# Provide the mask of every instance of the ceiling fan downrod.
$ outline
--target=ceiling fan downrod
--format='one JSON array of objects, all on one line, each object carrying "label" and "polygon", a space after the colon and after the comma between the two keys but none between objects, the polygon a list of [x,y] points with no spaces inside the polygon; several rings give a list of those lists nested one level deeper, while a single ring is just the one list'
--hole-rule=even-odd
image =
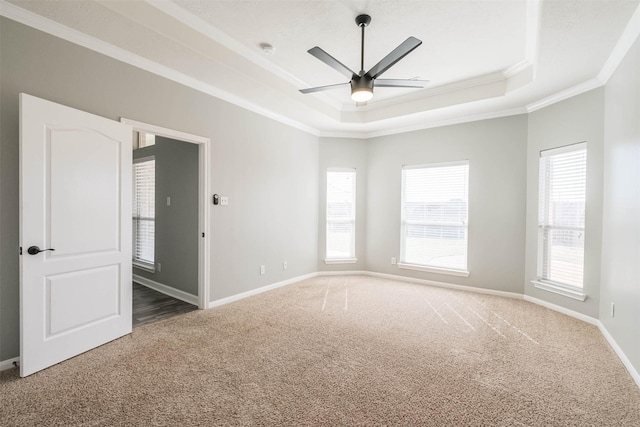
[{"label": "ceiling fan downrod", "polygon": [[357,16],[355,20],[357,24],[361,29],[361,68],[359,74],[361,76],[365,74],[364,65],[364,49],[365,31],[365,27],[368,26],[371,21],[371,17],[366,14],[362,14]]}]

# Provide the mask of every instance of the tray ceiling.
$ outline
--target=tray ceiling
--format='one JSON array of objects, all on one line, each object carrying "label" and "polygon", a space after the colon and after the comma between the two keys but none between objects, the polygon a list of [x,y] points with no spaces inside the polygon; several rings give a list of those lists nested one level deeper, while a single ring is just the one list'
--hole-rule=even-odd
[{"label": "tray ceiling", "polygon": [[[209,1],[203,0],[145,1],[64,1],[12,0],[0,3],[3,15],[52,29],[65,34],[67,39],[82,38],[87,46],[103,51],[111,49],[111,55],[250,109],[317,134],[365,137],[478,118],[522,113],[560,93],[595,87],[602,83],[602,70],[623,36],[637,31],[639,2],[626,0],[584,1],[547,0],[543,1],[412,1],[400,0],[322,1]],[[354,70],[359,70],[360,32],[353,19],[362,12],[373,16],[366,30],[365,70],[372,66],[410,35],[423,40],[423,44],[384,74],[383,78],[419,78],[431,81],[425,89],[375,88],[374,100],[359,106],[350,99],[348,87],[306,96],[297,91],[302,88],[346,82],[343,76],[306,52],[317,45]],[[274,53],[266,55],[260,47],[264,42],[274,46]],[[48,19],[36,24],[35,15]]]}]

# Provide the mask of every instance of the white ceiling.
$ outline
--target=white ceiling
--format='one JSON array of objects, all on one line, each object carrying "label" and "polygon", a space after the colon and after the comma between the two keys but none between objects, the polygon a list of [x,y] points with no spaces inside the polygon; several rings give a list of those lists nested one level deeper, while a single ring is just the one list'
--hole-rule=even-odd
[{"label": "white ceiling", "polygon": [[[601,85],[618,46],[637,33],[640,9],[638,0],[451,1],[385,0],[294,0],[213,1],[209,0],[137,1],[0,0],[3,14],[49,31],[217,96],[276,119],[317,134],[367,137],[481,118],[501,116],[529,111],[563,96]],[[360,31],[354,20],[359,13],[371,14],[372,22],[366,29],[365,70],[371,67],[410,35],[421,39],[424,43],[384,74],[384,78],[417,78],[431,80],[425,89],[376,88],[374,99],[366,105],[355,106],[346,87],[329,92],[303,95],[298,89],[345,82],[346,78],[306,52],[317,45],[354,70],[360,69]],[[261,42],[273,45],[276,52],[267,56],[260,48]],[[53,21],[41,20],[32,13]]]}]

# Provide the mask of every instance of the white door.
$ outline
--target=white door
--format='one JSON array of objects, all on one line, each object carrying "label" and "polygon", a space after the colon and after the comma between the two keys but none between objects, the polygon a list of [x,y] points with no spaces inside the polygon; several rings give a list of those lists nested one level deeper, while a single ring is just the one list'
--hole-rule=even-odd
[{"label": "white door", "polygon": [[132,323],[131,244],[131,185],[132,131],[130,126],[24,94],[20,94],[20,240],[22,254],[20,258],[20,328],[21,338],[20,361],[21,376],[26,376],[122,336],[131,332]]}]

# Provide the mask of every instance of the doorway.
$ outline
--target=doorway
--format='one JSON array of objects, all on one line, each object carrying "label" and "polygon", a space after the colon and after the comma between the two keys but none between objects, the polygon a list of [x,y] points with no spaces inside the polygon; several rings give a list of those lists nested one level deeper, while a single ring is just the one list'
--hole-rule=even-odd
[{"label": "doorway", "polygon": [[[131,126],[134,132],[133,181],[140,180],[143,191],[139,202],[134,197],[133,228],[133,326],[169,317],[199,308],[207,308],[209,296],[207,255],[209,251],[207,222],[208,214],[208,147],[210,139],[123,118],[122,122]],[[158,185],[153,194],[153,209],[146,209],[144,190],[150,168],[157,168]]]}]

